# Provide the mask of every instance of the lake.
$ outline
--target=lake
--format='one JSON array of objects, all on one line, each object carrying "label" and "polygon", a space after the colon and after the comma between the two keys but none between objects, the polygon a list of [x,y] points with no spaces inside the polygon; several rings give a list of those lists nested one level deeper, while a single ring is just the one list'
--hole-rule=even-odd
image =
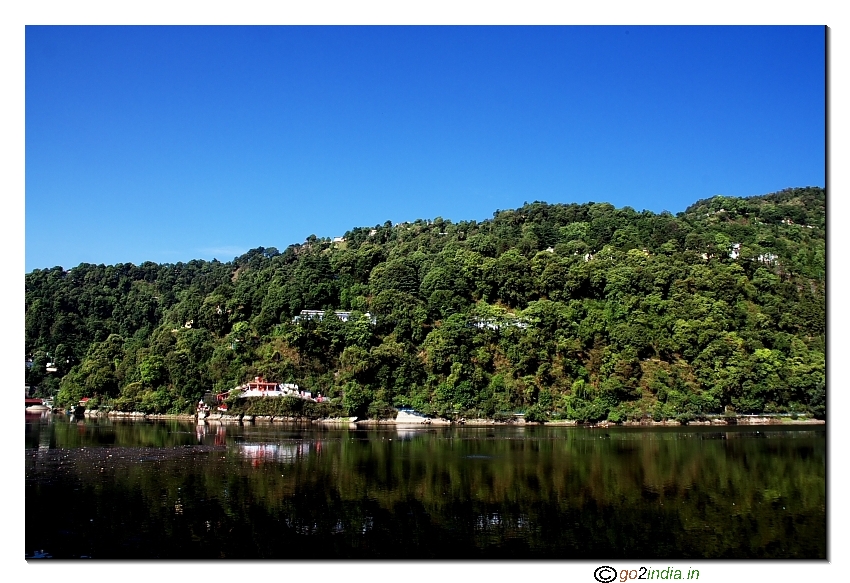
[{"label": "lake", "polygon": [[25,557],[117,559],[355,559],[508,559],[587,559],[826,558],[826,434],[823,426],[597,428],[536,426],[395,428],[324,427],[313,425],[187,423],[174,421],[114,421],[96,418],[74,421],[63,415],[26,417]]}]

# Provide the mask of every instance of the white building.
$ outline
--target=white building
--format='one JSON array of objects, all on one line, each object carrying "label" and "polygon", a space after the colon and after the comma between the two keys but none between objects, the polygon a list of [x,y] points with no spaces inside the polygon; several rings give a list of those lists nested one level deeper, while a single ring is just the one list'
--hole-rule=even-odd
[{"label": "white building", "polygon": [[506,319],[486,318],[487,319],[478,318],[472,319],[472,326],[481,329],[485,328],[498,331],[502,328],[509,327],[515,327],[521,329],[528,329],[528,322],[522,319],[513,317],[510,317]]},{"label": "white building", "polygon": [[[323,320],[325,313],[323,310],[302,310],[299,315],[294,317],[292,321],[293,323],[297,323],[303,320],[315,319],[319,321]],[[348,322],[352,315],[352,312],[348,311],[333,311],[337,318],[343,322]],[[367,311],[364,315],[369,318],[372,324],[376,324],[376,318]]]},{"label": "white building", "polygon": [[735,260],[739,258],[741,245],[740,243],[733,243],[732,246],[729,256],[730,258]]}]

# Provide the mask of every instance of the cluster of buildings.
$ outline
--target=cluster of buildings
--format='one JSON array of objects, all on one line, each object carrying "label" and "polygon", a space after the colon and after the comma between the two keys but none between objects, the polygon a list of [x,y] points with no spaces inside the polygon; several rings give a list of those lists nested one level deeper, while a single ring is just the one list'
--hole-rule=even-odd
[{"label": "cluster of buildings", "polygon": [[322,402],[325,399],[319,393],[314,399],[312,392],[301,390],[297,384],[293,383],[278,383],[266,381],[263,377],[257,376],[252,380],[229,391],[216,395],[217,401],[221,403],[238,391],[237,398],[260,397],[277,397],[290,396],[318,402]]},{"label": "cluster of buildings", "polygon": [[[325,315],[326,311],[322,310],[305,310],[307,309],[301,311],[299,315],[295,316],[291,322],[296,323],[307,320],[315,320],[322,321]],[[352,317],[352,311],[333,311],[336,317],[343,322],[348,322]],[[369,319],[372,325],[376,325],[376,317],[367,312],[364,315]]]},{"label": "cluster of buildings", "polygon": [[521,318],[512,317],[510,318],[474,318],[471,322],[471,326],[480,329],[488,329],[498,331],[504,328],[512,327],[522,329],[526,329],[530,326],[527,321]]},{"label": "cluster of buildings", "polygon": [[[755,259],[757,261],[769,265],[774,265],[778,259],[778,255],[770,253],[759,254]],[[738,260],[740,257],[741,247],[741,243],[733,243],[728,255],[731,260]],[[711,259],[711,255],[702,252],[701,257],[705,260]]]},{"label": "cluster of buildings", "polygon": [[[473,318],[469,325],[479,329],[483,329],[498,330],[511,327],[522,329],[528,329],[529,323],[524,319],[510,314],[504,317],[494,318]],[[321,310],[302,310],[299,315],[295,316],[291,322],[297,323],[309,320],[323,320],[328,312]],[[334,311],[333,313],[337,318],[343,322],[348,322],[352,317],[353,312],[347,311]],[[368,312],[363,313],[370,321],[372,325],[376,325],[376,317]]]}]

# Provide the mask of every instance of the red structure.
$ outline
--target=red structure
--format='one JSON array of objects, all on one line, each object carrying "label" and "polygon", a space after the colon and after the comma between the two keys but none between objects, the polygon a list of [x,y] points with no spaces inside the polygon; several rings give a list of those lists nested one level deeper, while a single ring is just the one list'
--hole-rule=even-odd
[{"label": "red structure", "polygon": [[271,382],[267,382],[263,377],[257,376],[254,381],[250,381],[243,386],[248,390],[271,391],[279,390],[276,388],[278,387],[277,383]]},{"label": "red structure", "polygon": [[[260,376],[256,376],[253,381],[250,381],[238,387],[244,393],[251,393],[247,396],[261,396],[265,393],[275,393],[280,394],[280,389],[278,384],[274,382],[269,382]],[[227,391],[216,395],[217,402],[222,403],[231,395],[231,391]],[[260,394],[256,395],[258,391]]]}]

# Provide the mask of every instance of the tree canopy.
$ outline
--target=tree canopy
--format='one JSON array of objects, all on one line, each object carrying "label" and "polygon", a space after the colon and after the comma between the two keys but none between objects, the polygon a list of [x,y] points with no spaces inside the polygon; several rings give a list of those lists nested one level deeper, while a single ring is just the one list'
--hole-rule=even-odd
[{"label": "tree canopy", "polygon": [[[529,203],[481,222],[438,219],[352,228],[341,241],[314,237],[285,249],[257,248],[229,262],[192,260],[187,263],[94,265],[36,270],[26,275],[26,351],[28,384],[66,404],[88,396],[119,409],[167,412],[188,411],[206,391],[222,392],[258,374],[330,397],[354,415],[380,416],[393,407],[412,406],[428,414],[493,416],[520,411],[530,419],[607,420],[693,418],[709,414],[790,412],[825,416],[825,191],[808,186],[747,198],[718,196],[698,201],[677,215],[615,207],[606,203],[564,204]],[[303,309],[351,311],[345,323],[328,312],[322,319],[292,321]]]}]

